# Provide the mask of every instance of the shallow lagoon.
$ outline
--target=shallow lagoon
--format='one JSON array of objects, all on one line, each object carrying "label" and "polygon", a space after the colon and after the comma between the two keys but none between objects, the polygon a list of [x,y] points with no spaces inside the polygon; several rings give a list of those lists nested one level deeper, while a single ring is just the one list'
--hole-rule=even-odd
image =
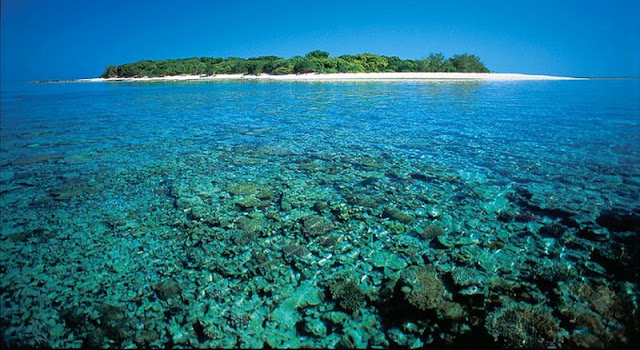
[{"label": "shallow lagoon", "polygon": [[292,83],[265,82],[49,84],[6,89],[2,94],[0,162],[2,332],[4,345],[94,346],[257,347],[418,347],[429,344],[490,344],[531,347],[597,347],[630,344],[638,339],[640,232],[640,88],[638,80],[600,81]]}]

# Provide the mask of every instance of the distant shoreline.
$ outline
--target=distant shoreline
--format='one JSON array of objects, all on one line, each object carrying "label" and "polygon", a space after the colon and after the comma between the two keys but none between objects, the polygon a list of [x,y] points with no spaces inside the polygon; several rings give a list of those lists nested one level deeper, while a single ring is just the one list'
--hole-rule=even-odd
[{"label": "distant shoreline", "polygon": [[35,81],[35,83],[64,83],[75,82],[79,83],[90,82],[164,82],[197,81],[240,80],[281,81],[378,81],[382,80],[386,81],[405,80],[456,81],[474,80],[489,81],[516,81],[539,80],[581,80],[589,78],[581,78],[545,75],[536,75],[513,73],[468,73],[446,72],[389,72],[385,73],[330,73],[326,74],[318,73],[279,75],[273,75],[263,74],[259,75],[235,74],[200,75],[183,75],[159,77],[121,78],[94,78],[51,81]]}]

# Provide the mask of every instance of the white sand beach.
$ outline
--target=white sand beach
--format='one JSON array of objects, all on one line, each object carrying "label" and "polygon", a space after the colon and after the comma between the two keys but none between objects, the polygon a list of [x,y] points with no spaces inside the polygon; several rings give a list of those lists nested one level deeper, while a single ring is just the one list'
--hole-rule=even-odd
[{"label": "white sand beach", "polygon": [[219,74],[210,76],[190,75],[169,76],[161,77],[121,78],[101,78],[79,79],[75,81],[82,82],[156,82],[179,81],[203,81],[226,80],[263,80],[286,81],[336,81],[405,80],[422,80],[439,81],[462,80],[514,81],[533,80],[576,80],[584,78],[579,78],[544,75],[534,75],[514,73],[455,73],[433,72],[392,72],[388,73],[346,73],[324,74],[311,73],[307,74],[273,75],[264,74],[258,75],[226,74]]}]

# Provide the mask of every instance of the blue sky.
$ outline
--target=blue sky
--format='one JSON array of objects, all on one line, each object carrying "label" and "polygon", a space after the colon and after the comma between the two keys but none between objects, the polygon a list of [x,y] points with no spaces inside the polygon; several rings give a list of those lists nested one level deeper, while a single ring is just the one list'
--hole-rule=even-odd
[{"label": "blue sky", "polygon": [[145,59],[159,59],[204,56],[226,57],[231,56],[246,57],[272,54],[285,57],[304,54],[315,49],[328,50],[333,56],[366,52],[418,59],[432,52],[442,52],[447,56],[465,52],[478,54],[491,71],[580,76],[640,76],[640,0],[577,1],[476,1],[346,1],[217,1],[109,0],[2,0],[1,23],[1,72],[3,81],[92,77],[100,75],[107,64],[119,64]]}]

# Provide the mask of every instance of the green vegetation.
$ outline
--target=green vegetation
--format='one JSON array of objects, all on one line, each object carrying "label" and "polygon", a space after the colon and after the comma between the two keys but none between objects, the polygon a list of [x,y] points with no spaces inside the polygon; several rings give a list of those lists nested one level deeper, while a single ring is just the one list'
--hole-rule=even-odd
[{"label": "green vegetation", "polygon": [[489,72],[478,56],[470,54],[455,55],[448,59],[441,53],[433,53],[421,60],[401,59],[396,56],[386,56],[367,53],[352,55],[344,55],[333,58],[326,52],[318,50],[311,52],[304,56],[295,56],[289,59],[273,56],[267,56],[255,57],[247,59],[234,57],[225,58],[213,58],[209,57],[165,60],[153,61],[147,60],[115,66],[107,66],[102,78],[127,77],[156,77],[176,75],[252,74],[257,75],[264,73],[276,75],[306,73],[334,73],[343,72],[347,73],[370,72]]}]

